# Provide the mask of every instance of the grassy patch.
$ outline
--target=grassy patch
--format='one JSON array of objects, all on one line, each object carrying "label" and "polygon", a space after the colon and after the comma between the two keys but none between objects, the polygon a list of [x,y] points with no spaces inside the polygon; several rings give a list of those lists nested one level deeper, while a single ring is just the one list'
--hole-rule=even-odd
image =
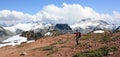
[{"label": "grassy patch", "polygon": [[63,44],[67,42],[68,41],[64,41],[60,40],[61,41],[58,41],[52,44],[53,45],[59,44]]},{"label": "grassy patch", "polygon": [[86,40],[91,38],[91,33],[86,34],[82,35],[83,36],[79,39],[82,40]]},{"label": "grassy patch", "polygon": [[52,45],[50,45],[48,46],[43,47],[43,51],[45,51],[48,50],[46,51],[52,50],[56,47]]},{"label": "grassy patch", "polygon": [[50,55],[58,51],[58,48],[54,47],[56,46],[50,45],[48,46],[43,47],[43,49],[41,50],[45,51],[49,51],[50,52],[46,55]]},{"label": "grassy patch", "polygon": [[62,44],[66,43],[70,40],[68,39],[66,40],[59,40],[56,42],[50,45]]},{"label": "grassy patch", "polygon": [[58,51],[58,49],[56,48],[52,50],[46,55],[50,55]]},{"label": "grassy patch", "polygon": [[[69,41],[69,39],[65,40],[59,40],[56,42],[48,46],[44,47],[43,46],[43,51],[48,51],[50,52],[46,55],[50,55],[58,51],[58,49],[55,45],[59,44],[63,44]],[[65,47],[67,46],[64,46],[61,48]]]},{"label": "grassy patch", "polygon": [[87,43],[79,43],[79,45],[75,45],[70,47],[72,49],[78,47],[84,47],[88,45]]},{"label": "grassy patch", "polygon": [[111,41],[112,40],[109,35],[104,35],[100,40],[101,43],[106,43]]},{"label": "grassy patch", "polygon": [[50,52],[46,55],[50,55],[58,51],[58,48],[54,45],[59,44],[63,44],[67,42],[68,41],[70,41],[68,39],[66,40],[62,41],[64,40],[59,40],[56,42],[50,45],[43,47],[38,47],[31,50],[37,50],[46,51]]},{"label": "grassy patch", "polygon": [[[99,34],[91,33],[87,33],[89,34],[84,34],[81,38],[80,40],[85,40],[92,39],[96,41],[104,37],[109,35],[110,34],[106,33]],[[107,34],[108,34],[108,35],[107,35]]]},{"label": "grassy patch", "polygon": [[115,41],[120,38],[120,35],[116,33],[118,35],[112,34],[114,35],[110,34],[109,35],[107,34],[108,35],[103,35],[103,36],[100,40],[99,42],[101,43],[105,43],[113,41]]},{"label": "grassy patch", "polygon": [[115,41],[118,37],[119,38],[120,35],[115,36],[110,33],[103,33],[99,34],[89,33],[88,34],[84,34],[81,38],[80,40],[86,40],[90,39],[94,41],[96,41],[102,43],[106,43],[111,41]]},{"label": "grassy patch", "polygon": [[78,43],[80,44],[76,46],[83,47],[89,45],[86,43]]},{"label": "grassy patch", "polygon": [[107,56],[109,52],[113,52],[117,51],[117,48],[115,47],[105,47],[107,46],[100,48],[95,50],[82,52],[83,53],[78,53],[72,57],[98,57]]}]

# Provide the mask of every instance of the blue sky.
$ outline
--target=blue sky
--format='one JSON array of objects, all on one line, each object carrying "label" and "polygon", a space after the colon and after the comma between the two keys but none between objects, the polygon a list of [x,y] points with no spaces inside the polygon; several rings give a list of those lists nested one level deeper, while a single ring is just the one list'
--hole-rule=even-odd
[{"label": "blue sky", "polygon": [[79,5],[90,7],[96,11],[96,12],[101,13],[112,13],[112,11],[115,11],[120,12],[120,5],[119,7],[120,3],[119,4],[120,0],[0,0],[0,10],[13,10],[22,12],[30,14],[35,14],[41,10],[42,10],[44,6],[48,5],[53,4],[59,7],[63,7],[62,6],[63,3],[72,4],[81,4]]},{"label": "blue sky", "polygon": [[54,24],[54,22],[59,23],[65,23],[74,24],[76,22],[81,20],[82,19],[90,18],[96,20],[103,20],[109,22],[107,23],[116,24],[120,24],[120,5],[119,7],[120,3],[119,4],[120,0],[0,0],[0,23],[19,23],[24,22],[39,21],[49,23],[53,22]]}]

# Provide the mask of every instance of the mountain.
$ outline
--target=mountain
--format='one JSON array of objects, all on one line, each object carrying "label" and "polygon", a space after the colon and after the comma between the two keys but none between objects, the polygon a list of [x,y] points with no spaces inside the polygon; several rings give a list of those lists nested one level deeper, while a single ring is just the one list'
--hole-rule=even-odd
[{"label": "mountain", "polygon": [[9,37],[13,36],[15,34],[5,29],[1,26],[0,27],[0,41],[2,41],[8,38]]},{"label": "mountain", "polygon": [[119,26],[117,25],[112,25],[106,22],[107,21],[99,20],[93,20],[89,18],[88,19],[84,19],[80,21],[79,21],[76,23],[72,25],[71,26],[71,27],[75,33],[75,30],[79,30],[82,34],[85,34],[90,32],[96,29],[104,30],[108,30],[112,32]]},{"label": "mountain", "polygon": [[[88,18],[87,19],[83,19],[69,26],[72,28],[73,32],[75,32],[75,30],[79,30],[80,32],[84,34],[87,33],[88,33],[96,29],[108,30],[112,32],[119,26],[117,25],[112,25],[106,22],[107,21],[99,20],[95,20]],[[55,24],[46,23],[42,23],[38,21],[39,22],[29,22],[25,23],[13,24],[10,26],[5,25],[7,24],[3,24],[5,29],[10,31],[16,34],[20,34],[21,32],[26,31],[34,30],[35,32],[42,31],[44,33],[48,31],[50,30],[48,29],[54,29],[55,25]],[[50,28],[51,27],[53,28]]]},{"label": "mountain", "polygon": [[7,27],[14,26],[14,24],[12,24],[0,23],[1,26],[3,27]]},{"label": "mountain", "polygon": [[18,33],[25,31],[35,30],[36,33],[36,30],[42,29],[46,29],[50,27],[51,25],[52,27],[52,24],[48,24],[36,23],[20,23],[18,24],[17,24],[13,26],[8,27],[4,27],[5,29],[10,31],[16,34],[20,34]]},{"label": "mountain", "polygon": [[71,27],[67,24],[56,24],[55,27],[55,29],[57,32],[62,34],[63,33],[71,33],[72,31]]},{"label": "mountain", "polygon": [[[47,34],[51,34],[51,30],[53,33],[54,29],[57,33],[68,33],[75,32],[75,30],[77,30],[81,32],[83,34],[84,34],[97,30],[107,30],[113,32],[119,29],[120,27],[119,25],[109,24],[106,22],[102,20],[96,20],[88,19],[84,19],[80,21],[78,21],[78,22],[74,24],[69,26],[68,24],[59,24],[53,25],[55,24],[42,23],[38,22],[30,23],[23,23],[15,24],[12,26],[5,26],[7,27],[0,26],[0,42],[7,39],[10,39],[15,38],[13,39],[20,37],[20,38],[22,37],[18,35],[22,34],[22,32],[27,31],[34,31],[34,32],[36,35],[40,33],[41,33],[42,36],[46,34],[47,32]],[[96,32],[100,32],[102,31],[98,31]]]},{"label": "mountain", "polygon": [[[73,32],[75,32],[75,30],[79,30],[81,33],[85,34],[97,29],[106,30],[113,32],[115,29],[116,31],[116,28],[120,25],[115,25],[107,23],[106,21],[100,20],[95,20],[88,18],[87,19],[83,19],[69,26],[72,28]],[[26,22],[28,23],[24,23],[14,24],[10,26],[6,26],[6,24],[4,24],[5,26],[3,27],[7,30],[12,32],[16,34],[20,34],[21,32],[26,31],[34,30],[36,32],[40,31],[39,32],[41,31],[43,34],[49,31],[54,29],[55,28],[55,24],[44,23],[38,22]]]}]

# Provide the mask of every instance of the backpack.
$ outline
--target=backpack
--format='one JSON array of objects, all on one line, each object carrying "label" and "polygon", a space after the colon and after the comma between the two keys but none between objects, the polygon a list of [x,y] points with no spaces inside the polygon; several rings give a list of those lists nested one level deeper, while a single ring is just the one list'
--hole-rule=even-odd
[{"label": "backpack", "polygon": [[81,33],[79,32],[77,32],[76,35],[76,37],[81,37]]}]

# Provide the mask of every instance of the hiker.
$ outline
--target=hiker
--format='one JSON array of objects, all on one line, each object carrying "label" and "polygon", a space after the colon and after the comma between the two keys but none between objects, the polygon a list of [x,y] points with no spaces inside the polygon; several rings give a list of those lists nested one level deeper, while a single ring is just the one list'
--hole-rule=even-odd
[{"label": "hiker", "polygon": [[79,38],[81,37],[81,34],[77,29],[75,35],[76,33],[76,43],[78,46],[79,42]]}]

